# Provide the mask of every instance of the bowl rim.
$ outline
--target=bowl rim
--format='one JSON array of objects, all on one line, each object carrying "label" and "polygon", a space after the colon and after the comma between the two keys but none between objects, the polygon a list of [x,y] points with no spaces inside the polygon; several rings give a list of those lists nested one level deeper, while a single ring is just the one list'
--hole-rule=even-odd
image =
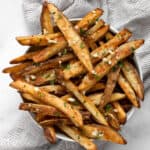
[{"label": "bowl rim", "polygon": [[[142,69],[141,68],[139,61],[139,59],[136,55],[135,53],[133,56],[133,58],[134,62],[139,74],[142,81],[143,81]],[[65,141],[71,142],[75,142],[74,140],[62,133],[58,133],[57,131],[56,136],[57,138]],[[136,109],[137,108],[133,107],[132,108],[127,114],[127,121],[129,121],[133,115]],[[120,32],[118,30],[111,25],[110,26],[110,31],[116,34],[116,33]],[[68,20],[72,21],[78,21],[82,19],[83,18],[73,18]],[[40,128],[42,128],[37,122],[33,119],[34,121],[35,124]],[[33,118],[33,116],[30,112],[29,112],[32,117]],[[122,128],[124,125],[121,125]]]}]

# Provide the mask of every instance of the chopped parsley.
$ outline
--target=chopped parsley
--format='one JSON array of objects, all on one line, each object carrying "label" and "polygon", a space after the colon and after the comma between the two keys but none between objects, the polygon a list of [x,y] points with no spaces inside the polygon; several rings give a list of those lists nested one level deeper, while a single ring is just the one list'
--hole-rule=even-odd
[{"label": "chopped parsley", "polygon": [[112,69],[113,72],[115,72],[117,68],[115,65]]},{"label": "chopped parsley", "polygon": [[122,61],[119,61],[118,65],[122,68],[124,64],[123,63]]},{"label": "chopped parsley", "polygon": [[55,14],[57,12],[52,12],[52,14]]},{"label": "chopped parsley", "polygon": [[106,112],[108,112],[112,109],[112,105],[111,104],[107,104],[105,107]]},{"label": "chopped parsley", "polygon": [[84,29],[80,28],[80,35],[82,36],[86,34],[86,31]]},{"label": "chopped parsley", "polygon": [[60,117],[61,115],[61,113],[60,112],[56,112],[55,115],[56,117]]},{"label": "chopped parsley", "polygon": [[37,63],[33,62],[33,65],[36,66],[40,66],[40,63]]},{"label": "chopped parsley", "polygon": [[69,70],[70,68],[70,64],[69,63],[67,64],[61,64],[61,67],[66,70]]},{"label": "chopped parsley", "polygon": [[100,19],[98,18],[95,20],[98,21]]},{"label": "chopped parsley", "polygon": [[79,141],[80,137],[79,134],[77,138],[78,138]]},{"label": "chopped parsley", "polygon": [[131,52],[134,52],[135,51],[135,47],[131,46],[130,48]]},{"label": "chopped parsley", "polygon": [[68,103],[64,102],[64,107],[66,107],[66,104]]},{"label": "chopped parsley", "polygon": [[40,92],[38,92],[38,96],[41,98],[45,96],[44,93]]},{"label": "chopped parsley", "polygon": [[83,42],[80,43],[80,47],[82,50],[85,46]]},{"label": "chopped parsley", "polygon": [[98,81],[101,79],[101,78],[102,77],[96,74],[93,74],[93,75],[97,82]]},{"label": "chopped parsley", "polygon": [[68,54],[67,53],[67,49],[65,48],[62,53],[64,55]]}]

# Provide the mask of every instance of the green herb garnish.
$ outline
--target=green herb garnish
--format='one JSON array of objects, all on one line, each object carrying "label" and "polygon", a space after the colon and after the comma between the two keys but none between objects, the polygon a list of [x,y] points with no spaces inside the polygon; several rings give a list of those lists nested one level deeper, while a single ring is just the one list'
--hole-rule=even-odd
[{"label": "green herb garnish", "polygon": [[112,109],[112,105],[111,104],[107,104],[105,107],[106,112],[108,112]]},{"label": "green herb garnish", "polygon": [[67,64],[61,64],[61,67],[66,70],[69,70],[70,68],[70,64],[69,63]]},{"label": "green herb garnish", "polygon": [[122,61],[119,61],[118,65],[122,68],[124,64],[123,63]]},{"label": "green herb garnish", "polygon": [[101,78],[102,77],[96,74],[93,74],[93,75],[97,82],[98,81],[101,79]]},{"label": "green herb garnish", "polygon": [[80,46],[81,50],[82,49],[85,47],[84,43],[81,43]]},{"label": "green herb garnish", "polygon": [[65,48],[62,53],[64,55],[68,54],[67,53],[67,49]]},{"label": "green herb garnish", "polygon": [[45,96],[42,92],[38,92],[39,97],[41,98]]},{"label": "green herb garnish", "polygon": [[100,19],[98,18],[95,20],[98,21]]},{"label": "green herb garnish", "polygon": [[77,138],[78,138],[79,141],[80,137],[79,134]]},{"label": "green herb garnish", "polygon": [[68,103],[64,102],[64,107],[66,107],[66,104]]},{"label": "green herb garnish", "polygon": [[80,29],[80,35],[83,35],[81,36],[85,35],[86,31],[81,28]]},{"label": "green herb garnish", "polygon": [[33,62],[33,65],[36,66],[40,66],[40,63],[37,63]]},{"label": "green herb garnish", "polygon": [[131,52],[134,52],[135,51],[135,47],[131,46],[133,47],[130,47]]},{"label": "green herb garnish", "polygon": [[55,80],[51,80],[50,83],[50,85],[54,85],[55,84]]}]

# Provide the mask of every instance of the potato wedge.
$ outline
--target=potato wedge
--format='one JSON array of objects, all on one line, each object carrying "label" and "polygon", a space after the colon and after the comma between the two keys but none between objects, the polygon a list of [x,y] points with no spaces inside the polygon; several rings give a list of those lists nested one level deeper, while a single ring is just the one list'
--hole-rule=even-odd
[{"label": "potato wedge", "polygon": [[48,8],[49,10],[52,14],[54,18],[54,20],[58,27],[61,31],[69,44],[69,45],[73,50],[75,54],[79,59],[88,71],[91,72],[93,71],[93,67],[91,61],[89,52],[88,48],[85,43],[77,33],[72,25],[69,21],[63,14],[59,9],[52,4],[48,4]]},{"label": "potato wedge", "polygon": [[80,21],[75,25],[75,29],[79,32],[81,28],[82,29],[87,30],[90,25],[94,24],[99,17],[103,14],[103,10],[102,9],[96,8],[96,9],[90,12],[84,16],[81,20],[82,21]]},{"label": "potato wedge", "polygon": [[49,94],[43,90],[39,89],[41,88],[35,87],[23,81],[19,80],[16,81],[11,83],[10,86],[17,89],[22,92],[28,93],[35,97],[36,98],[40,101],[48,105],[54,106],[55,107],[62,112],[77,126],[78,126],[78,127],[83,125],[83,122],[82,117],[79,111],[71,107],[71,105],[66,102],[65,102],[56,96],[55,96],[51,94]]},{"label": "potato wedge", "polygon": [[126,60],[123,62],[123,65],[122,70],[125,77],[128,81],[134,90],[138,97],[142,100],[144,99],[144,86],[140,78],[136,69],[131,63]]},{"label": "potato wedge", "polygon": [[53,33],[54,32],[53,27],[52,21],[51,20],[51,16],[49,11],[47,7],[48,4],[45,0],[43,4],[43,5],[40,19],[42,31],[43,34]]},{"label": "potato wedge", "polygon": [[104,93],[100,102],[100,103],[99,107],[103,108],[109,101],[110,103],[110,98],[113,92],[117,82],[119,75],[120,71],[120,67],[119,66],[115,66],[115,68],[114,68],[108,73],[107,78],[106,86],[104,92]]},{"label": "potato wedge", "polygon": [[114,130],[109,127],[108,127],[101,125],[92,124],[88,125],[84,125],[81,129],[82,133],[88,137],[91,138],[98,139],[106,141],[108,141],[119,144],[126,144],[126,142],[124,138],[118,133]]},{"label": "potato wedge", "polygon": [[118,79],[118,83],[120,86],[122,90],[123,90],[127,97],[130,101],[135,107],[140,107],[140,104],[134,92],[134,91],[126,79],[122,74],[120,74]]},{"label": "potato wedge", "polygon": [[[112,51],[116,49],[119,45],[127,41],[131,35],[131,33],[126,29],[124,29],[119,32],[119,33],[115,35],[113,39],[109,41],[105,44],[99,47],[93,51],[91,53],[92,59],[92,63],[94,64],[96,63],[104,57],[111,53],[114,53],[110,51]],[[63,71],[65,79],[69,79],[73,77],[77,76],[83,73],[86,73],[86,69],[85,68],[80,61],[77,61],[72,64],[70,64],[70,68],[69,70],[65,70]]]},{"label": "potato wedge", "polygon": [[108,125],[108,124],[104,117],[101,113],[96,107],[94,103],[92,103],[92,101],[90,99],[79,92],[77,87],[75,86],[77,85],[72,84],[74,83],[69,80],[63,80],[62,83],[76,98],[80,101],[87,110],[91,113],[98,123],[105,124],[103,125]]},{"label": "potato wedge", "polygon": [[102,79],[102,77],[104,77],[110,70],[112,68],[120,61],[125,58],[132,54],[132,53],[144,43],[144,40],[137,40],[133,41],[126,43],[122,45],[118,48],[116,49],[114,54],[112,54],[105,58],[106,59],[96,65],[95,70],[96,74],[92,76],[89,74],[84,77],[80,85],[79,86],[79,90],[82,91],[86,91],[93,87],[96,83]]},{"label": "potato wedge", "polygon": [[56,143],[56,133],[54,127],[50,126],[45,128],[44,129],[44,134],[47,140],[52,144]]},{"label": "potato wedge", "polygon": [[72,127],[67,126],[62,124],[63,125],[57,125],[58,127],[59,128],[70,137],[73,139],[86,149],[89,150],[97,150],[97,148],[95,144],[89,139],[83,135],[78,131]]}]

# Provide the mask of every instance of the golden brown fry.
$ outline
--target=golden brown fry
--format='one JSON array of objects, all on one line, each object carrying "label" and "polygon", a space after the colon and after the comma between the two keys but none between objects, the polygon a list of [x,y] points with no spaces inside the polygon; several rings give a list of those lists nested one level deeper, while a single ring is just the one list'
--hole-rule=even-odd
[{"label": "golden brown fry", "polygon": [[137,40],[133,41],[126,43],[122,45],[118,48],[116,49],[114,54],[112,54],[105,58],[106,59],[96,65],[95,70],[96,74],[92,76],[89,74],[84,77],[80,85],[79,86],[79,90],[82,91],[86,91],[93,87],[96,83],[102,79],[110,70],[112,68],[120,61],[125,58],[132,54],[132,53],[144,43],[144,40]]},{"label": "golden brown fry", "polygon": [[[115,35],[113,39],[109,41],[105,44],[99,47],[93,51],[91,53],[92,59],[92,63],[94,64],[100,60],[104,57],[111,53],[113,53],[113,52],[118,46],[124,42],[126,42],[129,38],[131,35],[131,33],[126,29],[124,29],[119,32],[119,33]],[[86,69],[85,68],[80,61],[77,61],[72,64],[70,64],[70,68],[69,70],[65,70],[63,71],[65,79],[71,79],[69,78],[74,77],[81,74],[86,72]]]},{"label": "golden brown fry", "polygon": [[27,93],[21,93],[21,95],[25,100],[33,102],[39,104],[41,103],[38,99]]},{"label": "golden brown fry", "polygon": [[55,96],[51,94],[49,94],[43,90],[39,89],[41,88],[35,87],[23,81],[19,80],[16,81],[11,83],[10,86],[15,88],[22,92],[31,94],[33,96],[39,100],[40,101],[48,105],[54,106],[55,107],[62,112],[77,126],[78,126],[78,127],[83,125],[83,122],[82,117],[79,111],[73,108],[72,107],[71,105],[66,102],[65,102],[56,96]]},{"label": "golden brown fry", "polygon": [[65,38],[61,36],[57,38],[57,43],[47,47],[42,50],[38,53],[33,56],[32,58],[34,62],[41,62],[46,60],[51,57],[55,55],[60,51],[64,49],[67,45],[67,43],[65,39],[63,39]]},{"label": "golden brown fry", "polygon": [[98,20],[93,27],[90,28],[86,33],[87,35],[91,35],[92,34],[95,32],[104,25],[104,21],[101,19],[102,20]]},{"label": "golden brown fry", "polygon": [[75,85],[69,80],[66,80],[62,81],[62,83],[73,95],[74,93],[74,95],[83,105],[93,116],[96,120],[97,122],[105,125],[109,125],[108,124],[104,117],[101,113],[92,102],[89,98],[80,93],[77,88],[76,85]]},{"label": "golden brown fry", "polygon": [[45,127],[44,130],[44,134],[46,138],[49,142],[53,144],[56,143],[56,133],[54,127],[50,126],[49,127]]},{"label": "golden brown fry", "polygon": [[[103,93],[94,93],[96,94],[92,94],[88,96],[92,101],[94,104],[98,106],[98,104],[99,106],[102,100]],[[121,100],[125,98],[127,96],[125,94],[121,93],[113,93],[110,98],[108,102],[109,103]]]},{"label": "golden brown fry", "polygon": [[88,71],[91,72],[93,71],[93,67],[91,61],[89,51],[85,43],[77,33],[72,25],[69,21],[63,14],[63,13],[59,11],[57,7],[56,7],[52,4],[48,4],[48,8],[52,14],[54,18],[54,20],[56,23],[58,27],[61,31],[65,37],[67,41],[69,44],[69,45],[73,50],[76,55]]},{"label": "golden brown fry", "polygon": [[123,65],[122,70],[125,77],[128,81],[134,90],[138,97],[142,100],[144,99],[144,87],[142,82],[135,67],[130,63],[126,60],[123,62]]},{"label": "golden brown fry", "polygon": [[20,64],[10,67],[6,68],[2,71],[5,73],[11,73],[9,74],[13,73],[17,73],[21,71],[25,68],[33,64],[31,63],[33,62],[27,62],[25,63]]},{"label": "golden brown fry", "polygon": [[101,46],[105,44],[104,43],[103,41],[99,41],[99,45]]},{"label": "golden brown fry", "polygon": [[118,117],[120,123],[123,124],[126,122],[127,117],[126,113],[122,107],[119,103],[120,102],[113,102],[112,105],[113,105],[115,110],[116,110],[116,113]]},{"label": "golden brown fry", "polygon": [[82,133],[88,137],[91,138],[103,140],[108,141],[119,144],[126,144],[126,142],[124,138],[118,133],[114,130],[109,127],[108,127],[101,125],[89,124],[91,125],[84,125],[81,129]]},{"label": "golden brown fry", "polygon": [[97,83],[93,88],[86,92],[88,92],[88,93],[93,92],[100,91],[98,90],[103,90],[105,88],[105,84],[103,83]]},{"label": "golden brown fry", "polygon": [[128,98],[132,104],[136,107],[140,107],[140,104],[132,88],[128,82],[124,77],[122,74],[120,74],[118,79],[118,83]]},{"label": "golden brown fry", "polygon": [[106,40],[108,41],[112,39],[114,37],[111,32],[107,32],[105,36]]},{"label": "golden brown fry", "polygon": [[50,16],[51,18],[51,16],[49,11],[47,7],[48,2],[47,4],[46,0],[43,4],[43,6],[40,19],[42,31],[43,34],[53,33],[54,31],[53,30],[53,26],[51,20]]},{"label": "golden brown fry", "polygon": [[76,129],[75,129],[72,127],[67,126],[62,124],[63,125],[57,125],[60,129],[70,137],[73,139],[86,149],[89,150],[97,150],[97,148],[95,144],[89,139],[83,135]]},{"label": "golden brown fry", "polygon": [[108,73],[107,78],[106,86],[104,92],[104,93],[101,100],[99,107],[103,108],[109,101],[110,103],[110,98],[113,92],[117,82],[119,75],[120,71],[120,67],[118,66],[116,66]]},{"label": "golden brown fry", "polygon": [[82,21],[80,21],[75,25],[75,29],[79,32],[81,28],[82,29],[87,30],[90,25],[94,24],[97,19],[103,14],[103,10],[98,8],[96,8],[96,9],[90,12],[84,16],[81,20]]},{"label": "golden brown fry", "polygon": [[24,36],[16,37],[16,39],[21,45],[36,46],[46,46],[51,44],[55,44],[59,42],[57,41],[58,37],[62,36],[62,34],[60,33],[53,33],[51,34],[40,35]]}]

